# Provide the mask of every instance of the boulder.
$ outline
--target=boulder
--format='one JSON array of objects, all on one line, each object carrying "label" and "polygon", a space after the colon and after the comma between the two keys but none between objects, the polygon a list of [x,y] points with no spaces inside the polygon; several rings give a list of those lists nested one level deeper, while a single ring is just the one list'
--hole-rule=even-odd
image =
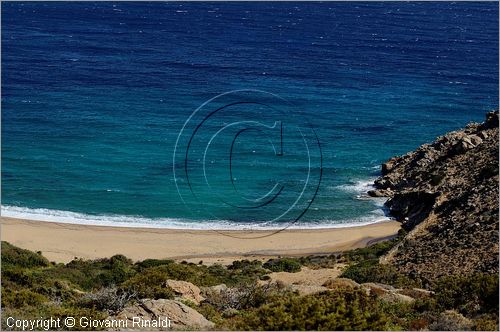
[{"label": "boulder", "polygon": [[220,293],[220,292],[225,291],[229,288],[224,284],[220,284],[218,285],[217,285],[209,287],[207,288],[210,289],[212,291]]},{"label": "boulder", "polygon": [[385,175],[392,171],[396,165],[400,158],[396,157],[391,159],[385,163],[382,164],[381,169],[382,175]]},{"label": "boulder", "polygon": [[385,177],[383,177],[376,179],[374,182],[374,184],[377,189],[388,189],[393,188],[394,185],[390,179]]},{"label": "boulder", "polygon": [[190,282],[173,280],[167,280],[164,286],[170,287],[178,298],[188,300],[198,305],[204,298],[200,293],[200,288]]},{"label": "boulder", "polygon": [[466,144],[468,148],[473,148],[477,146],[483,142],[481,138],[479,136],[475,135],[468,135],[462,139],[462,142]]},{"label": "boulder", "polygon": [[376,189],[372,190],[370,190],[366,193],[371,197],[386,197],[391,196],[392,191],[389,189]]},{"label": "boulder", "polygon": [[478,146],[479,145],[483,142],[482,138],[477,135],[472,134],[474,135],[467,135],[462,138],[454,147],[454,151],[457,153],[463,153]]},{"label": "boulder", "polygon": [[[153,330],[157,331],[164,330],[176,330],[180,329],[185,330],[193,329],[198,330],[206,330],[214,327],[214,323],[211,322],[195,310],[180,302],[175,300],[160,299],[158,300],[145,299],[135,304],[125,308],[116,315],[109,318],[116,320],[127,320],[127,329],[134,330]],[[170,326],[159,326],[153,322],[165,322],[167,319],[170,323]],[[138,320],[145,323],[139,324],[137,322]],[[136,322],[134,325],[134,318]]]},{"label": "boulder", "polygon": [[498,111],[494,112],[488,112],[486,116],[486,121],[481,125],[482,129],[495,129],[499,127],[499,115]]},{"label": "boulder", "polygon": [[247,298],[252,286],[248,285],[243,286],[239,287],[230,288],[223,284],[215,286],[209,287],[203,287],[203,293],[205,297],[205,302],[211,305],[216,308],[220,311],[224,311],[228,309],[240,309],[243,299]]}]

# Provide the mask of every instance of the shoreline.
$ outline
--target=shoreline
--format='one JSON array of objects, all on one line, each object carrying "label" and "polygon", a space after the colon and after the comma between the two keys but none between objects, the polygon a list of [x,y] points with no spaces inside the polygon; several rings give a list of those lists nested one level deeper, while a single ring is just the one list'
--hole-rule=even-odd
[{"label": "shoreline", "polygon": [[85,225],[70,223],[53,222],[1,217],[1,240],[29,250],[40,251],[51,261],[67,263],[75,258],[94,259],[109,257],[118,254],[122,254],[135,261],[151,258],[185,260],[197,263],[202,260],[206,263],[215,263],[228,264],[237,259],[266,259],[279,256],[299,256],[317,254],[329,254],[361,247],[395,236],[400,228],[400,222],[388,220],[366,225],[332,228],[289,229],[264,237],[270,231],[258,230],[247,231],[239,230],[226,230],[222,233],[212,230],[174,229]]},{"label": "shoreline", "polygon": [[[293,223],[289,224],[284,227],[268,226],[262,226],[258,223],[239,224],[233,223],[223,220],[197,220],[192,222],[188,222],[184,219],[180,218],[167,218],[151,219],[146,217],[126,215],[86,215],[82,213],[59,210],[52,210],[41,208],[32,209],[14,206],[2,205],[0,208],[0,217],[14,219],[56,223],[93,226],[129,228],[163,229],[174,230],[215,231],[223,232],[242,231],[251,231],[274,232],[284,229],[304,230],[319,229],[330,229],[359,227],[391,220],[390,216],[384,215],[379,215],[367,216],[359,220],[342,223],[328,223],[324,222],[316,224],[312,223]],[[373,200],[377,198],[366,196],[369,199]],[[212,226],[214,223],[219,225]],[[26,209],[31,212],[25,212]],[[156,223],[146,222],[152,221]]]}]

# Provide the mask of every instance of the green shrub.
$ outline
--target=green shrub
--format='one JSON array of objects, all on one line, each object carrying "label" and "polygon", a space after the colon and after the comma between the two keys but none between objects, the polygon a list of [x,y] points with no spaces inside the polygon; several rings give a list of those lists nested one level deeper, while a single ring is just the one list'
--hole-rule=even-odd
[{"label": "green shrub", "polygon": [[254,260],[252,261],[248,260],[244,259],[246,260],[238,260],[234,261],[228,266],[227,267],[228,270],[252,270],[260,268],[262,266],[262,262],[258,260]]},{"label": "green shrub", "polygon": [[27,269],[15,266],[2,266],[2,283],[5,287],[7,284],[11,287],[22,286],[29,286],[33,285],[34,281],[32,277],[32,273]]},{"label": "green shrub", "polygon": [[28,306],[38,306],[49,300],[46,297],[40,294],[34,292],[28,289],[23,289],[19,291],[14,291],[2,288],[2,307],[21,308]]},{"label": "green shrub", "polygon": [[244,330],[386,330],[389,325],[387,319],[379,309],[374,298],[369,296],[363,290],[347,290],[342,292],[327,292],[319,294],[305,296],[289,295],[280,297],[269,303],[263,305],[256,309],[244,311],[230,322],[232,328]]},{"label": "green shrub", "polygon": [[167,279],[181,280],[190,282],[198,286],[213,286],[223,283],[229,286],[256,281],[260,276],[265,274],[265,270],[261,268],[255,263],[248,264],[239,262],[232,266],[231,270],[219,264],[208,266],[185,263],[177,263],[173,262],[171,263],[162,264],[152,268],[148,268],[140,270],[141,275],[151,270],[163,271]]},{"label": "green shrub", "polygon": [[347,262],[360,262],[368,260],[373,260],[377,259],[387,253],[394,245],[398,243],[401,238],[404,237],[404,231],[400,231],[398,234],[398,237],[391,240],[379,242],[375,244],[362,248],[360,248],[344,252],[342,256],[344,257]]},{"label": "green shrub", "polygon": [[3,241],[1,243],[1,254],[2,268],[3,268],[9,265],[13,265],[24,268],[42,267],[50,265],[49,261],[39,253],[34,253],[34,252],[16,247],[7,242]]},{"label": "green shrub", "polygon": [[168,260],[150,259],[146,259],[146,260],[138,262],[134,265],[137,267],[138,271],[141,271],[148,268],[160,266],[164,265],[168,265],[174,263],[174,261],[172,260]]},{"label": "green shrub", "polygon": [[171,289],[165,285],[166,281],[169,279],[169,274],[165,271],[157,267],[146,270],[142,273],[131,278],[122,284],[120,288],[126,292],[136,293],[138,298],[165,299],[172,299],[174,295]]},{"label": "green shrub", "polygon": [[490,313],[498,313],[499,307],[499,279],[497,274],[475,274],[471,276],[449,276],[443,277],[434,283],[433,289],[436,293],[436,302],[441,310],[457,309],[461,313],[469,317],[477,314]]},{"label": "green shrub", "polygon": [[292,272],[292,273],[301,271],[301,265],[298,259],[292,258],[280,258],[276,259],[271,259],[264,264],[263,267],[272,271],[273,272]]},{"label": "green shrub", "polygon": [[496,314],[486,314],[488,315],[483,315],[479,316],[473,320],[474,327],[474,330],[479,331],[498,331],[499,329],[498,315]]},{"label": "green shrub", "polygon": [[53,301],[73,301],[80,293],[80,291],[76,290],[73,285],[65,280],[51,279],[47,279],[41,278],[40,282],[31,287],[33,291],[44,295]]},{"label": "green shrub", "polygon": [[387,264],[379,264],[377,260],[369,260],[365,261],[362,261],[356,264],[350,266],[342,273],[341,277],[352,279],[359,283],[375,282],[392,285],[398,287],[403,287],[407,288],[420,286],[418,282],[409,278],[398,271],[397,271],[395,267]]},{"label": "green shrub", "polygon": [[81,289],[89,291],[94,289],[98,289],[102,287],[108,287],[119,284],[136,274],[131,261],[122,255],[116,255],[108,259],[90,260],[76,259],[65,265],[59,265],[45,272],[46,276],[56,279],[61,279],[66,280],[80,287]]},{"label": "green shrub", "polygon": [[223,323],[223,320],[221,312],[212,305],[207,303],[201,303],[199,307],[195,309],[207,319],[216,324],[216,326],[217,326]]},{"label": "green shrub", "polygon": [[300,264],[309,268],[314,269],[327,268],[331,268],[335,267],[338,262],[341,255],[332,254],[330,255],[312,255],[298,258]]}]

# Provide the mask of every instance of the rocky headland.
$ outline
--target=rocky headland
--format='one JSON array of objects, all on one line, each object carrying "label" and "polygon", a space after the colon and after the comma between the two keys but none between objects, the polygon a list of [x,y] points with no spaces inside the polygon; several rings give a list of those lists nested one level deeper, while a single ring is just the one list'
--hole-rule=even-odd
[{"label": "rocky headland", "polygon": [[401,222],[404,230],[408,232],[404,239],[387,254],[381,258],[381,263],[393,264],[399,271],[411,276],[419,278],[425,282],[446,275],[470,275],[477,272],[498,273],[499,261],[498,231],[499,219],[499,118],[497,111],[488,113],[484,123],[471,123],[461,130],[451,132],[438,138],[432,144],[424,144],[416,150],[405,155],[392,158],[382,165],[382,176],[375,181],[375,190],[368,192],[372,196],[384,196],[389,198],[386,205],[391,215]]}]

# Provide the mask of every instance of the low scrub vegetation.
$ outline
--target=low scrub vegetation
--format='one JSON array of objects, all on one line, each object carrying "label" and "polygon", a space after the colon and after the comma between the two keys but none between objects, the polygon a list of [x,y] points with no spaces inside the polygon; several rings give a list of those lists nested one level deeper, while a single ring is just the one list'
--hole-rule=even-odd
[{"label": "low scrub vegetation", "polygon": [[[282,257],[265,262],[246,260],[236,261],[226,267],[219,265],[206,266],[201,264],[150,259],[135,263],[120,254],[107,259],[93,260],[76,259],[66,264],[50,263],[42,254],[24,250],[2,241],[2,328],[6,330],[5,319],[10,316],[27,319],[45,317],[91,316],[96,319],[103,319],[142,298],[174,299],[174,291],[165,285],[168,279],[188,281],[200,287],[205,298],[199,305],[191,303],[192,307],[217,325],[214,329],[245,330],[382,330],[461,329],[498,330],[498,275],[447,276],[436,280],[429,286],[430,296],[413,288],[422,286],[420,282],[400,273],[392,266],[379,264],[379,257],[387,252],[399,240],[395,239],[341,254],[295,258]],[[360,283],[372,282],[385,284],[404,289],[401,293],[411,295],[415,300],[411,302],[390,302],[360,287],[336,287],[317,294],[301,295],[280,282],[267,282],[270,272],[299,272],[304,265],[312,269],[338,266],[345,266],[342,276]]]},{"label": "low scrub vegetation", "polygon": [[363,290],[345,290],[337,292],[327,292],[320,294],[304,296],[281,296],[266,302],[262,305],[236,316],[229,324],[230,327],[240,330],[386,330],[389,326],[389,320],[379,308],[375,298],[368,296]]},{"label": "low scrub vegetation", "polygon": [[299,260],[294,258],[279,258],[277,259],[272,259],[267,262],[263,265],[263,267],[270,270],[270,271],[277,272],[299,272],[301,269],[301,264]]}]

